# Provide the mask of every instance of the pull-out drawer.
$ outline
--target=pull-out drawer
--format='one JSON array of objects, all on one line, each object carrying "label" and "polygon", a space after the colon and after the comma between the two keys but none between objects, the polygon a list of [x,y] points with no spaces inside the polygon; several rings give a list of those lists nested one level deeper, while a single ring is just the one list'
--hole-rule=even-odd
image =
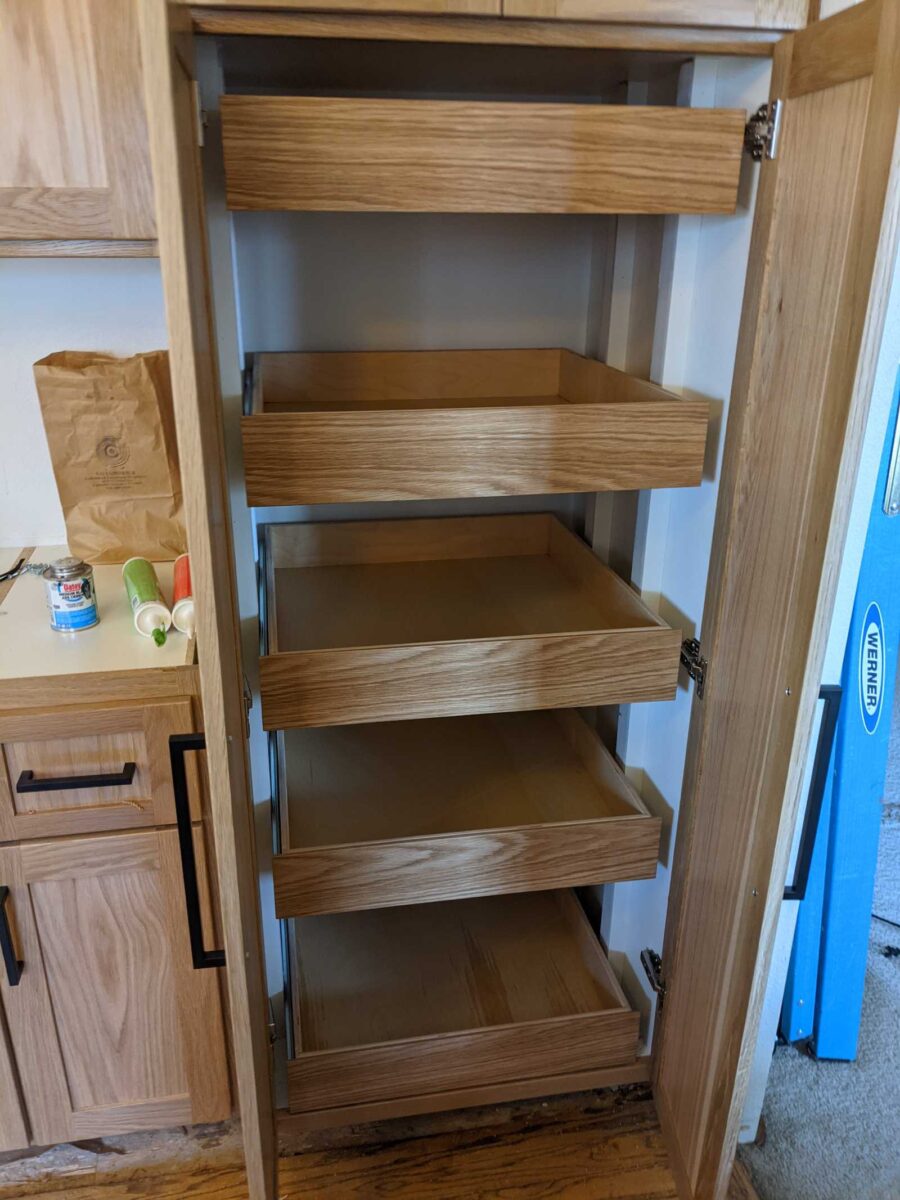
[{"label": "pull-out drawer", "polygon": [[341,726],[287,731],[280,735],[279,785],[284,851],[273,860],[276,916],[284,917],[564,887],[654,876],[659,848],[660,820],[652,817],[594,731],[575,711],[553,711]]},{"label": "pull-out drawer", "polygon": [[260,664],[263,725],[270,729],[673,699],[676,690],[681,637],[648,609],[637,595],[554,517],[538,515],[267,526],[267,655]]},{"label": "pull-out drawer", "polygon": [[571,892],[543,892],[296,919],[293,923],[293,1000],[295,1055],[288,1065],[289,1108],[322,1123],[354,1120],[354,1108],[370,1118],[381,1104],[392,1114],[472,1104],[471,1092],[490,1085],[499,1098],[507,1085],[521,1095],[524,1082],[536,1096],[552,1077],[635,1065],[639,1025],[580,906]]},{"label": "pull-out drawer", "polygon": [[[0,841],[10,841],[175,823],[175,814],[168,741],[170,734],[189,732],[195,728],[190,699],[30,710],[0,713]],[[196,762],[187,761],[188,781],[195,817],[200,817],[200,796]]]},{"label": "pull-out drawer", "polygon": [[639,489],[695,485],[701,481],[709,406],[705,401],[682,399],[650,383],[563,349],[525,350],[259,354],[252,362],[249,414],[241,421],[248,502],[253,506]]},{"label": "pull-out drawer", "polygon": [[221,99],[227,204],[234,210],[592,213],[729,213],[735,210],[746,116],[740,109],[613,105],[604,103],[537,103],[510,101],[393,99],[232,94]]}]

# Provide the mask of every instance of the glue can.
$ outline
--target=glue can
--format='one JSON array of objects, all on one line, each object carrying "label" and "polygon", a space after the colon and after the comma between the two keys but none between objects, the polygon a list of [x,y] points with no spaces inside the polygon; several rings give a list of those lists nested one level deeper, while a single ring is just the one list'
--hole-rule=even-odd
[{"label": "glue can", "polygon": [[151,637],[159,647],[166,642],[166,634],[172,623],[172,615],[163,600],[154,566],[144,558],[133,557],[122,566],[123,577],[137,632],[146,637]]},{"label": "glue can", "polygon": [[98,624],[99,616],[94,585],[92,567],[75,557],[65,557],[50,564],[43,571],[51,629],[55,631],[70,632],[85,630]]},{"label": "glue can", "polygon": [[174,584],[172,618],[175,628],[190,637],[194,635],[195,627],[194,602],[193,598],[189,554],[182,554],[174,562]]}]

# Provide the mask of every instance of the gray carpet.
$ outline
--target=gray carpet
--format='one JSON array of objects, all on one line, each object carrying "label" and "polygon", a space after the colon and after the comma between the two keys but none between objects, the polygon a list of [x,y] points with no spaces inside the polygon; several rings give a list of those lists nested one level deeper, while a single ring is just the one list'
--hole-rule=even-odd
[{"label": "gray carpet", "polygon": [[[760,1200],[900,1200],[900,928],[875,920],[871,929],[858,1058],[855,1063],[817,1063],[791,1047],[778,1047],[774,1056],[764,1108],[767,1137],[764,1147],[742,1146],[740,1153],[751,1173]],[[900,924],[900,803],[886,803],[880,841],[874,907],[876,913]],[[892,755],[892,790],[885,799],[895,800],[900,779],[900,755]],[[893,748],[900,748],[900,735],[892,737]],[[897,948],[897,956],[885,957],[890,948]]]}]

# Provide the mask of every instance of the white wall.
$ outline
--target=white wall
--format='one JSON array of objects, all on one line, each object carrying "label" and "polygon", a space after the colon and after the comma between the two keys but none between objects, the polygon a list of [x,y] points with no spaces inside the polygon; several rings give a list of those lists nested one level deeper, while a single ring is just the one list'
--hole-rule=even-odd
[{"label": "white wall", "polygon": [[0,500],[0,547],[65,543],[65,528],[54,480],[33,377],[32,363],[52,352],[76,349],[128,354],[167,346],[158,261],[154,260],[26,260],[0,259]]}]

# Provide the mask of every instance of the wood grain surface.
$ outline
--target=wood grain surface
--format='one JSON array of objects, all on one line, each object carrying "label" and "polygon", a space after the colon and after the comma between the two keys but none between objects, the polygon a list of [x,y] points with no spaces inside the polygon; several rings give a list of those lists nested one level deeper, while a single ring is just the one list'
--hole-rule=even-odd
[{"label": "wood grain surface", "polygon": [[703,213],[735,211],[745,114],[740,110],[423,100],[393,100],[225,95],[221,106],[228,206],[233,209],[344,211]]},{"label": "wood grain surface", "polygon": [[[672,1159],[691,1194],[721,1198],[727,1188],[781,904],[791,842],[804,782],[836,586],[900,229],[900,192],[896,152],[900,98],[900,7],[874,0],[880,22],[872,75],[827,86],[787,99],[778,159],[762,168],[704,618],[704,648],[712,664],[703,701],[695,702],[665,947],[668,993],[658,1037],[656,1101],[677,1157]],[[790,95],[793,44],[803,46],[800,65],[814,61],[812,40],[834,45],[825,20],[794,36],[776,53],[772,96]],[[860,14],[843,30],[865,37],[865,22]]]},{"label": "wood grain surface", "polygon": [[[314,1196],[318,1200],[370,1200],[390,1195],[398,1200],[497,1200],[498,1184],[508,1200],[672,1200],[678,1197],[649,1090],[641,1085],[468,1109],[464,1112],[363,1124],[324,1135],[294,1134],[306,1118],[279,1113],[282,1148],[280,1195],[286,1200]],[[33,1200],[50,1200],[64,1194],[68,1200],[214,1200],[248,1200],[241,1162],[204,1157],[146,1167],[127,1153],[115,1156],[115,1166],[104,1160],[104,1169],[26,1186]],[[758,1200],[745,1171],[738,1163],[728,1200]],[[2,1200],[21,1200],[22,1192],[0,1185]]]},{"label": "wood grain surface", "polygon": [[0,238],[151,239],[155,236],[150,168],[140,75],[141,65],[134,5],[125,0],[4,0],[0,37],[0,93],[4,117],[0,131]]},{"label": "wood grain surface", "polygon": [[289,731],[283,734],[284,852],[273,859],[276,913],[280,917],[571,886],[606,880],[653,877],[656,869],[660,829],[592,729],[576,713],[558,712],[367,724]]},{"label": "wood grain surface", "polygon": [[629,1063],[637,1051],[638,1016],[628,1010],[623,994],[573,894],[566,892],[547,892],[296,919],[294,925],[296,1035],[303,1050],[288,1066],[290,1106],[293,1110],[314,1110],[585,1069]]},{"label": "wood grain surface", "polygon": [[766,30],[684,26],[662,26],[620,23],[473,18],[457,17],[451,22],[440,17],[396,16],[387,14],[268,11],[217,6],[213,8],[192,7],[193,27],[199,32],[217,35],[283,36],[469,44],[537,45],[629,51],[769,57],[780,34]]},{"label": "wood grain surface", "polygon": [[139,0],[137,8],[154,181],[161,267],[172,370],[172,387],[180,461],[193,467],[183,473],[185,519],[195,597],[198,659],[207,754],[209,804],[226,963],[231,1059],[240,1114],[249,1191],[254,1200],[272,1200],[276,1174],[267,991],[263,972],[255,831],[249,789],[246,726],[231,525],[204,202],[197,135],[197,110],[189,14],[161,0]]},{"label": "wood grain surface", "polygon": [[267,602],[276,624],[269,627],[269,652],[260,663],[263,726],[270,729],[421,717],[450,716],[671,698],[676,687],[681,634],[663,625],[634,592],[553,517],[535,515],[269,526],[269,554],[274,593]]},{"label": "wood grain surface", "polygon": [[504,17],[524,17],[561,20],[587,20],[637,22],[665,25],[710,25],[724,27],[788,30],[802,27],[807,22],[808,0],[720,0],[713,6],[704,0],[583,0],[503,0]]},{"label": "wood grain surface", "polygon": [[471,15],[501,15],[501,0],[236,0],[180,0],[200,10],[207,6],[226,11],[231,8],[271,10],[275,15],[280,10],[300,10],[311,8],[326,11],[357,11],[361,9],[373,13],[414,13],[438,15],[466,14]]},{"label": "wood grain surface", "polygon": [[[9,914],[25,966],[20,984],[13,989],[0,977],[0,992],[23,1089],[33,1141],[45,1144],[193,1121],[222,1120],[231,1109],[218,979],[214,972],[195,972],[190,961],[176,832],[167,830],[26,843],[0,849],[0,876],[11,889]],[[197,839],[201,886],[205,880],[202,845]]]},{"label": "wood grain surface", "polygon": [[[168,746],[169,735],[193,730],[195,726],[191,699],[187,698],[165,702],[148,701],[142,704],[62,706],[39,711],[0,712],[0,840],[51,837],[143,826],[175,823],[175,814]],[[129,761],[136,767],[132,784],[17,793],[17,782],[22,771],[31,770],[37,780],[86,775],[119,773]],[[200,793],[195,761],[188,761],[186,770],[194,817],[200,817]]]},{"label": "wood grain surface", "polygon": [[0,258],[142,258],[158,256],[158,247],[155,240],[98,239],[94,240],[59,239],[22,239],[0,238]]},{"label": "wood grain surface", "polygon": [[248,504],[253,506],[591,491],[697,485],[702,475],[709,407],[704,401],[687,400],[568,351],[468,351],[352,354],[278,354],[258,356],[254,365],[253,412],[241,420]]}]

